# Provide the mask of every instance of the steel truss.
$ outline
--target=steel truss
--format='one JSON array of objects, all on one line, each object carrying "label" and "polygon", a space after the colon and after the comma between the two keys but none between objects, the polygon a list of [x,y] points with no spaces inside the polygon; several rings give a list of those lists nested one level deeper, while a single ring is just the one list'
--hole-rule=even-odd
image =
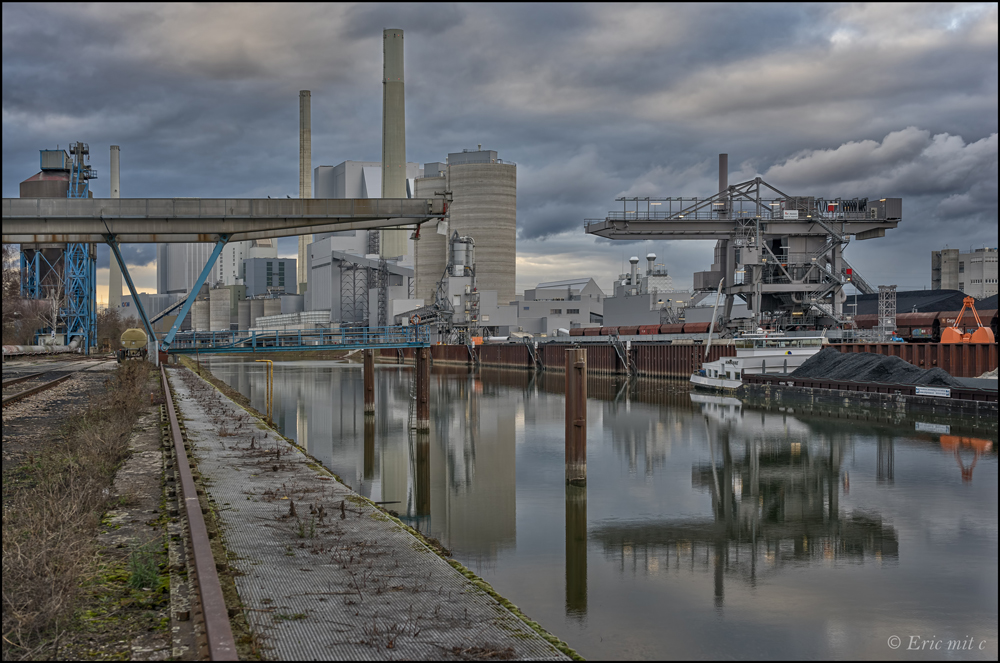
[{"label": "steel truss", "polygon": [[344,261],[340,262],[341,277],[341,323],[360,324],[367,326],[369,322],[369,310],[368,295],[371,269],[357,264]]},{"label": "steel truss", "polygon": [[695,290],[714,290],[723,278],[726,306],[723,318],[729,320],[735,296],[745,300],[753,313],[755,326],[761,324],[763,311],[771,312],[771,320],[785,326],[842,323],[843,286],[849,281],[865,294],[876,291],[842,256],[853,235],[860,240],[879,237],[899,223],[900,199],[883,199],[869,203],[868,199],[819,199],[809,196],[791,196],[758,178],[729,186],[708,198],[617,198],[623,205],[621,211],[610,211],[606,218],[585,221],[586,232],[613,239],[639,240],[669,237],[673,239],[717,239],[716,258],[711,271],[695,273]]}]

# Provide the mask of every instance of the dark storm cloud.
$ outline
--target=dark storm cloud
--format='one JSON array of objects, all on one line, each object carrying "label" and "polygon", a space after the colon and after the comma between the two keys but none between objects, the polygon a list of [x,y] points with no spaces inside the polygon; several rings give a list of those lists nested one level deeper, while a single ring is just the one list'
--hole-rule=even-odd
[{"label": "dark storm cloud", "polygon": [[[313,165],[381,159],[381,29],[393,27],[406,30],[407,154],[410,161],[442,161],[448,153],[481,144],[518,164],[518,288],[572,273],[596,276],[604,288],[619,271],[622,254],[659,253],[680,286],[711,262],[711,242],[610,243],[583,234],[582,221],[616,208],[616,196],[707,196],[717,189],[716,154],[730,153],[730,182],[757,175],[802,195],[904,196],[905,221],[884,239],[851,243],[851,258],[874,283],[928,284],[929,252],[952,241],[997,245],[997,10],[995,5],[524,4],[3,5],[3,195],[17,196],[17,183],[37,171],[37,149],[88,141],[101,178],[92,185],[97,196],[107,196],[108,144],[122,145],[122,195],[140,197],[297,195],[298,90],[312,90]],[[126,248],[131,263],[148,265],[152,252]],[[283,255],[295,253],[292,239],[278,243]]]}]

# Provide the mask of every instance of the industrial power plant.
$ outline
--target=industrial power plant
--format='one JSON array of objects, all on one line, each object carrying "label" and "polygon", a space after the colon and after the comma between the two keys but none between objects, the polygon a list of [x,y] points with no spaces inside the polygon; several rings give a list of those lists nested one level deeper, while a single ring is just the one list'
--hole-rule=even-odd
[{"label": "industrial power plant", "polygon": [[[873,659],[921,641],[996,660],[996,600],[988,580],[996,572],[998,249],[987,244],[930,246],[927,219],[948,210],[913,192],[912,169],[952,163],[928,153],[962,142],[911,127],[880,144],[808,117],[815,140],[767,129],[735,83],[668,99],[675,83],[617,94],[663,58],[703,85],[706,69],[674,56],[677,39],[649,18],[651,8],[538,7],[423,7],[407,31],[390,26],[414,10],[365,6],[201,6],[168,10],[205,23],[128,33],[213,40],[192,53],[198,84],[198,102],[232,125],[208,139],[202,119],[173,136],[166,121],[147,137],[116,126],[104,148],[32,137],[18,197],[2,200],[4,255],[4,658],[191,660],[544,660],[702,658]],[[822,58],[894,48],[886,7],[869,8],[825,49],[779,22],[779,75],[786,77],[789,41],[806,41]],[[185,179],[173,162],[208,155],[228,166],[191,182],[194,193],[254,196],[144,198],[147,153],[159,150],[157,188]],[[779,91],[764,75],[748,80],[786,113],[827,101],[789,75]],[[557,67],[500,29],[501,12],[529,16],[530,32],[558,42]],[[869,258],[922,242],[930,289]],[[118,6],[71,12],[74,24],[102,14],[102,38],[120,29]],[[996,167],[996,132],[965,162]],[[661,6],[676,34],[701,9]],[[858,25],[878,23],[879,39],[846,47]],[[38,9],[5,6],[5,40],[18,41],[9,24]],[[712,135],[675,138],[709,119]],[[25,93],[4,82],[13,111]],[[41,58],[34,25],[25,52]],[[961,9],[948,38],[977,10]],[[904,33],[923,10],[907,7]],[[378,49],[382,54],[380,119],[378,109]],[[144,110],[148,91],[128,89]],[[595,49],[593,34],[618,40]],[[987,59],[995,70],[995,28]]]}]

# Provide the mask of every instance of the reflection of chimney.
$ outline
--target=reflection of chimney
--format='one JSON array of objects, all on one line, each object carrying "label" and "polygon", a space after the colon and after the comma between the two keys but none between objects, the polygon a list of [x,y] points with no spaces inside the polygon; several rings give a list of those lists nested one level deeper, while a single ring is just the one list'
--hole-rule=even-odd
[{"label": "reflection of chimney", "polygon": [[653,267],[656,257],[655,253],[650,253],[646,255],[647,265],[647,275],[652,275],[653,271]]},{"label": "reflection of chimney", "polygon": [[629,260],[631,266],[631,270],[630,285],[635,286],[637,283],[637,265],[640,259],[636,256],[632,256]]},{"label": "reflection of chimney", "polygon": [[[382,153],[382,198],[406,198],[406,171],[403,37],[403,31],[399,29],[388,29],[383,32],[384,50]],[[380,254],[385,259],[407,254],[408,230],[385,230],[381,231]]]},{"label": "reflection of chimney", "polygon": [[[301,90],[300,95],[300,153],[299,164],[300,168],[299,185],[299,199],[311,199],[311,94],[310,90]],[[299,235],[296,273],[297,271],[298,294],[304,294],[308,281],[308,271],[306,257],[308,244],[314,240],[311,234],[309,235]]]},{"label": "reflection of chimney", "polygon": [[[112,251],[110,261],[108,308],[114,310],[119,310],[121,305],[122,283],[122,272]],[[115,199],[120,198],[120,147],[113,144],[110,148],[110,155],[111,185],[110,198]]]}]

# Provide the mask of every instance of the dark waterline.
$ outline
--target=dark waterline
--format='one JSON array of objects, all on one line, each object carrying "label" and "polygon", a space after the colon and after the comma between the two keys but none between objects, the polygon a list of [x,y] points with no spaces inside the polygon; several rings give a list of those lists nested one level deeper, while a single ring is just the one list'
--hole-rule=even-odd
[{"label": "dark waterline", "polygon": [[[377,410],[374,419],[364,420],[361,365],[328,361],[274,362],[275,424],[361,493],[397,512],[402,520],[438,540],[501,593],[588,658],[764,658],[997,659],[997,441],[920,431],[916,422],[896,426],[749,410],[728,399],[691,397],[685,384],[667,381],[620,382],[592,378],[588,384],[588,486],[584,489],[564,486],[563,377],[523,372],[434,368],[429,435],[408,434],[409,367],[382,364],[376,370]],[[240,359],[213,357],[210,370],[264,410],[263,365]]]}]

